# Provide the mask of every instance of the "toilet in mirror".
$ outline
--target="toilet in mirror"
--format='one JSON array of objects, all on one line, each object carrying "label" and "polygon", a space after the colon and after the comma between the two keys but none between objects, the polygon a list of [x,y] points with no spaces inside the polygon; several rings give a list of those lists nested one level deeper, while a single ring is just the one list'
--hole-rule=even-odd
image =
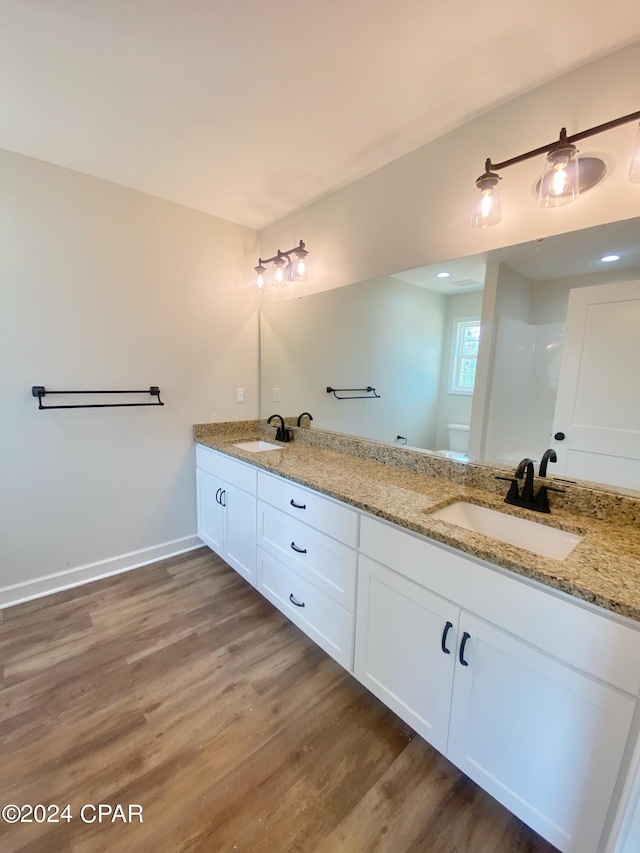
[{"label": "toilet in mirror", "polygon": [[447,432],[448,438],[448,443],[447,448],[436,451],[438,453],[449,458],[461,461],[468,461],[469,438],[470,424],[454,424],[448,424]]},{"label": "toilet in mirror", "polygon": [[[397,273],[327,291],[298,293],[294,288],[263,294],[261,309],[261,417],[272,414],[273,399],[288,417],[305,410],[314,413],[313,427],[459,460],[513,468],[525,455],[538,460],[547,448],[555,449],[558,461],[549,468],[549,474],[615,489],[640,491],[640,383],[636,377],[640,358],[640,217]],[[376,388],[376,394],[340,401],[328,388]]]}]

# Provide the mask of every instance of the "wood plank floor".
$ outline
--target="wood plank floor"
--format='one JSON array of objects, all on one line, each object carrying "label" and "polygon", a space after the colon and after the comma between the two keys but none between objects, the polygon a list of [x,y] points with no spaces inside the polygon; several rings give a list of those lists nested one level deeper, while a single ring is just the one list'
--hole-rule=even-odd
[{"label": "wood plank floor", "polygon": [[[554,850],[465,777],[319,649],[207,548],[0,612],[0,804],[70,804],[72,820],[53,823],[0,824],[1,853],[137,851],[241,851],[281,853],[292,851],[411,853],[550,853]],[[85,823],[79,818],[82,805],[141,804],[143,823]]]}]

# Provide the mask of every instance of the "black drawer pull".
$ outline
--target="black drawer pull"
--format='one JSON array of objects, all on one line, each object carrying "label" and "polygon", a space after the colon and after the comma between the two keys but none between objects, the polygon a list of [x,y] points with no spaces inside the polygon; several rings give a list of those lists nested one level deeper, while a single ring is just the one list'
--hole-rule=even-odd
[{"label": "black drawer pull", "polygon": [[465,631],[462,638],[459,651],[459,661],[462,666],[469,666],[468,662],[464,658],[464,652],[467,641],[469,640],[471,635]]},{"label": "black drawer pull", "polygon": [[305,607],[305,603],[303,602],[301,603],[297,601],[294,597],[292,593],[291,593],[289,597],[290,602],[296,606],[299,607]]},{"label": "black drawer pull", "polygon": [[449,630],[453,627],[453,622],[447,621],[444,628],[441,640],[441,649],[444,654],[449,654],[452,652],[446,646],[446,642]]},{"label": "black drawer pull", "polygon": [[306,548],[302,549],[295,545],[295,542],[292,541],[290,547],[296,552],[301,554],[305,554],[307,553],[307,549]]},{"label": "black drawer pull", "polygon": [[290,499],[290,505],[293,507],[300,509],[306,509],[306,504],[299,504],[294,501],[294,499]]}]

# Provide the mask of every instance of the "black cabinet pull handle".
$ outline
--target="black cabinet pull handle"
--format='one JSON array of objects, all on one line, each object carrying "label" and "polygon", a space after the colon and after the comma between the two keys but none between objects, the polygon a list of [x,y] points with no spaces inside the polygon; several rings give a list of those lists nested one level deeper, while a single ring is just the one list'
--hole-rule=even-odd
[{"label": "black cabinet pull handle", "polygon": [[221,504],[220,498],[220,494],[222,490],[221,488],[218,488],[216,492],[216,494],[215,499],[218,504]]},{"label": "black cabinet pull handle", "polygon": [[465,631],[462,638],[459,651],[459,661],[462,666],[469,666],[468,662],[464,658],[464,653],[466,644],[469,639],[471,635]]},{"label": "black cabinet pull handle", "polygon": [[301,554],[305,554],[307,553],[307,549],[306,548],[304,549],[300,548],[295,545],[295,542],[292,541],[290,547],[296,552]]},{"label": "black cabinet pull handle", "polygon": [[299,504],[294,501],[294,499],[290,499],[290,505],[293,507],[300,509],[306,509],[306,504]]},{"label": "black cabinet pull handle", "polygon": [[443,653],[448,655],[452,652],[446,647],[446,642],[449,630],[453,627],[453,622],[447,621],[444,628],[441,640],[441,648]]},{"label": "black cabinet pull handle", "polygon": [[226,489],[222,489],[220,497],[220,502],[223,507],[226,507],[226,502],[225,498],[226,494]]},{"label": "black cabinet pull handle", "polygon": [[303,601],[302,603],[297,601],[294,597],[292,593],[291,593],[289,597],[290,602],[296,606],[299,607],[305,607],[305,603]]}]

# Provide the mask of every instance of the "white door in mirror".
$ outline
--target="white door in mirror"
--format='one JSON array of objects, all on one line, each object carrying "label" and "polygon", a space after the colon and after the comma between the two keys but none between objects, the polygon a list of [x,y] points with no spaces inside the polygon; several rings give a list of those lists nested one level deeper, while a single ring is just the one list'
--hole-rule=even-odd
[{"label": "white door in mirror", "polygon": [[613,484],[622,487],[636,489],[640,488],[640,384],[637,380],[637,366],[640,359],[640,281],[579,288],[570,291],[564,348],[553,429],[553,446],[558,456],[557,472],[569,477]]}]

